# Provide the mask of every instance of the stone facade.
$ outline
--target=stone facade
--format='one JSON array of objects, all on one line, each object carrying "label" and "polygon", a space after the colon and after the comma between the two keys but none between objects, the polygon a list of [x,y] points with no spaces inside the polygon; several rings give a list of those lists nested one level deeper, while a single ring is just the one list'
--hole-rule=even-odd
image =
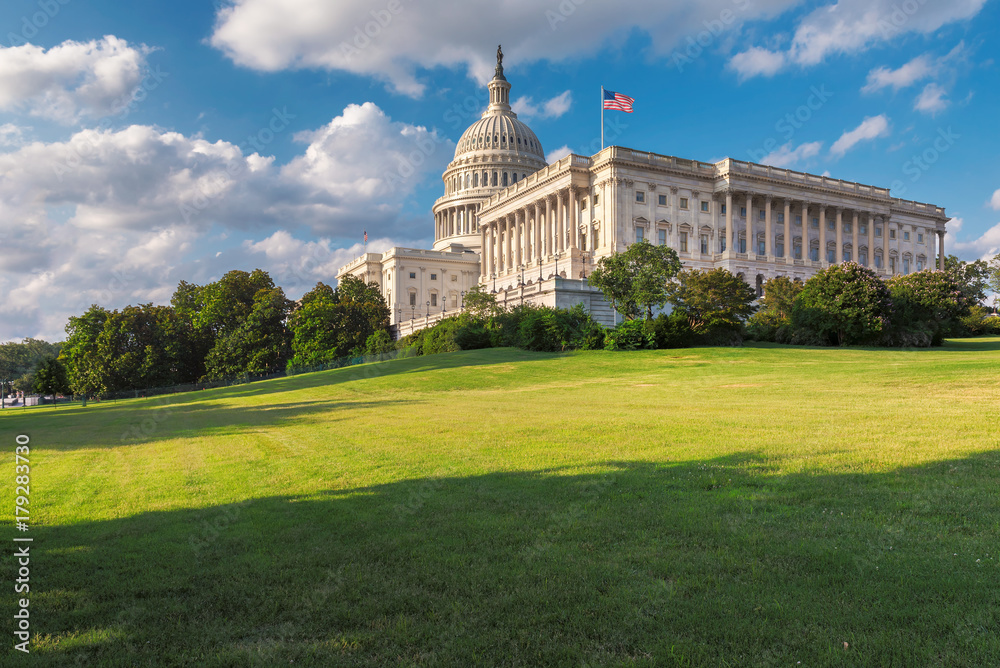
[{"label": "stone facade", "polygon": [[494,292],[501,304],[531,303],[564,308],[582,302],[600,322],[613,326],[619,317],[586,281],[599,260],[641,240],[675,248],[686,268],[709,269],[721,267],[744,278],[761,294],[764,281],[781,275],[804,280],[831,264],[852,260],[873,268],[882,277],[943,265],[946,215],[942,207],[892,197],[888,189],[731,159],[708,163],[611,146],[592,156],[570,155],[548,166],[539,141],[509,108],[509,86],[499,62],[496,75],[489,85],[491,105],[460,138],[454,158],[443,175],[445,195],[434,204],[435,250],[394,248],[383,254],[366,254],[340,269],[337,277],[352,274],[379,284],[391,310],[394,331],[398,337],[429,325],[462,308],[464,294],[477,283]]}]

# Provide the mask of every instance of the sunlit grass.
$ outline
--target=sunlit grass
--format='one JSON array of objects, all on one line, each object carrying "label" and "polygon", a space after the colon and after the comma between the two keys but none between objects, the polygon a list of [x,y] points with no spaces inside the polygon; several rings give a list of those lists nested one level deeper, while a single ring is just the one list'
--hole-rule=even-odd
[{"label": "sunlit grass", "polygon": [[[494,349],[417,358],[158,399],[3,412],[0,425],[9,453],[19,432],[32,438],[32,617],[37,665],[769,665],[991,665],[1000,662],[997,533],[1000,529],[998,431],[1000,339],[975,339],[932,350],[802,349],[781,346],[553,355]],[[13,468],[2,501],[13,507]],[[6,559],[1,576],[13,582],[14,566]]]}]

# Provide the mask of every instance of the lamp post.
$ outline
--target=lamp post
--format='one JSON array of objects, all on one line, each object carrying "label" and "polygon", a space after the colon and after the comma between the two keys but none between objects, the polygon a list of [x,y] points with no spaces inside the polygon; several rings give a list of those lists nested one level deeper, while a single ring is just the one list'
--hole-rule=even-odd
[{"label": "lamp post", "polygon": [[558,265],[558,261],[561,254],[561,252],[557,250],[554,254],[555,258],[555,278],[559,277]]},{"label": "lamp post", "polygon": [[[411,303],[411,321],[415,320],[414,319],[415,309],[415,303]],[[412,328],[412,323],[411,325],[411,330]]]},{"label": "lamp post", "polygon": [[425,318],[429,318],[429,310],[430,302],[429,299],[426,303],[426,309]]},{"label": "lamp post", "polygon": [[496,275],[495,273],[491,273],[491,277],[493,282],[492,294],[496,294]]},{"label": "lamp post", "polygon": [[524,302],[524,289],[525,285],[524,281],[524,277],[525,263],[520,265],[521,274],[519,287],[520,289],[520,302],[522,306]]},{"label": "lamp post", "polygon": [[464,310],[464,298],[465,292],[463,289],[460,294],[461,304],[460,302],[459,308],[460,310]]},{"label": "lamp post", "polygon": [[5,408],[6,390],[6,385],[11,381],[7,378],[0,380],[0,409]]}]

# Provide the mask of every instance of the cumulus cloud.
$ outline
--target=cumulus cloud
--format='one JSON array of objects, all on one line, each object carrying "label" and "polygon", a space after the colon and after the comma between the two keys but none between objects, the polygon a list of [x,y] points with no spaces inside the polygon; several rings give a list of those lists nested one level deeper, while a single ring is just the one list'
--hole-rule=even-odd
[{"label": "cumulus cloud", "polygon": [[962,241],[957,238],[962,229],[963,220],[959,217],[948,222],[945,242],[947,251],[967,260],[983,259],[987,260],[1000,253],[1000,222],[991,227],[978,237],[967,241]]},{"label": "cumulus cloud", "polygon": [[404,207],[421,180],[431,174],[438,179],[455,146],[424,127],[393,121],[375,104],[350,105],[324,127],[297,135],[304,150],[285,164],[232,144],[139,125],[115,130],[81,130],[62,142],[32,142],[0,155],[0,220],[13,221],[0,229],[0,340],[32,335],[58,340],[67,319],[95,302],[115,309],[130,303],[167,301],[179,279],[205,283],[234,268],[271,270],[282,286],[303,291],[320,279],[332,283],[337,269],[359,253],[363,228],[372,236],[369,251],[390,247],[393,240],[412,245],[425,242],[432,228],[430,216],[414,221]]},{"label": "cumulus cloud", "polygon": [[820,153],[822,146],[822,142],[816,142],[804,143],[793,149],[791,142],[787,143],[768,154],[761,160],[761,164],[787,168],[816,155]]},{"label": "cumulus cloud", "polygon": [[993,193],[990,203],[990,206],[995,210],[1000,211],[1000,189],[999,189]]},{"label": "cumulus cloud", "polygon": [[946,93],[945,89],[936,83],[931,83],[926,85],[915,101],[914,108],[924,113],[935,114],[946,109],[950,102],[945,99]]},{"label": "cumulus cloud", "polygon": [[572,152],[568,145],[564,145],[549,152],[546,156],[547,163],[551,164],[571,154]]},{"label": "cumulus cloud", "polygon": [[889,119],[883,114],[878,116],[865,118],[863,122],[855,129],[844,132],[840,138],[831,146],[830,152],[833,157],[840,157],[859,143],[863,141],[869,141],[879,137],[887,136],[890,132]]},{"label": "cumulus cloud", "polygon": [[[896,0],[839,0],[838,2],[817,8],[799,20],[789,44],[783,49],[768,50],[753,46],[733,56],[729,64],[744,78],[761,75],[769,76],[785,66],[796,65],[802,67],[814,66],[835,55],[860,53],[907,33],[930,34],[947,24],[975,17],[985,4],[987,0],[953,0],[946,2],[917,1],[910,3],[901,3]],[[913,75],[905,72],[896,76]]]},{"label": "cumulus cloud", "polygon": [[734,55],[729,61],[728,66],[739,74],[741,81],[757,76],[772,76],[784,68],[786,64],[786,58],[785,54],[758,47],[752,47],[747,50]]},{"label": "cumulus cloud", "polygon": [[23,145],[25,128],[20,127],[12,123],[0,124],[0,147],[7,147],[18,146]]},{"label": "cumulus cloud", "polygon": [[0,47],[0,110],[24,113],[70,125],[84,117],[95,118],[106,116],[119,111],[127,105],[145,77],[146,56],[153,50],[144,45],[132,46],[126,40],[106,35],[103,39],[86,42],[66,41],[48,50],[30,43],[20,46]]},{"label": "cumulus cloud", "polygon": [[890,87],[895,91],[909,86],[932,75],[938,70],[929,55],[925,54],[917,57],[896,69],[891,69],[887,67],[878,67],[869,72],[866,85],[860,90],[864,93],[872,93]]},{"label": "cumulus cloud", "polygon": [[[508,0],[502,3],[455,3],[442,0],[373,4],[364,0],[235,0],[218,10],[209,43],[241,66],[263,71],[305,68],[346,71],[382,80],[397,92],[416,97],[424,93],[425,85],[419,78],[419,70],[437,67],[462,68],[481,83],[489,80],[495,68],[494,47],[498,35],[504,36],[505,66],[537,60],[564,61],[594,54],[605,47],[621,48],[636,29],[650,35],[652,56],[664,56],[685,45],[685,38],[705,32],[707,25],[718,24],[721,30],[737,28],[748,20],[778,14],[797,4],[797,0],[756,0],[752,3],[735,3],[731,0],[706,0],[696,3],[663,2],[659,0],[634,0],[624,12],[619,4],[604,2],[569,2],[540,5],[534,0]],[[720,21],[722,15],[731,17],[727,24]]]},{"label": "cumulus cloud", "polygon": [[526,96],[516,99],[512,104],[513,111],[527,119],[536,118],[558,118],[567,112],[572,104],[572,94],[569,89],[562,93],[536,105],[532,97]]}]

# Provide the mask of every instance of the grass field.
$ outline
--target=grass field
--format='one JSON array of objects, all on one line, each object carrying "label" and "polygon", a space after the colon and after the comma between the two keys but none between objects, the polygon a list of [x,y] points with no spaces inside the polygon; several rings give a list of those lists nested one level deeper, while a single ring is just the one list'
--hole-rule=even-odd
[{"label": "grass field", "polygon": [[[483,665],[526,666],[983,666],[1000,664],[1000,339],[951,341],[942,349],[912,351],[768,347],[551,355],[501,349],[422,357],[159,399],[3,412],[0,424],[7,460],[1,501],[14,512],[14,435],[31,438],[31,658],[11,650],[2,665],[61,666]],[[18,577],[9,538],[0,574],[6,584]],[[16,609],[12,586],[5,584],[4,610]]]}]

